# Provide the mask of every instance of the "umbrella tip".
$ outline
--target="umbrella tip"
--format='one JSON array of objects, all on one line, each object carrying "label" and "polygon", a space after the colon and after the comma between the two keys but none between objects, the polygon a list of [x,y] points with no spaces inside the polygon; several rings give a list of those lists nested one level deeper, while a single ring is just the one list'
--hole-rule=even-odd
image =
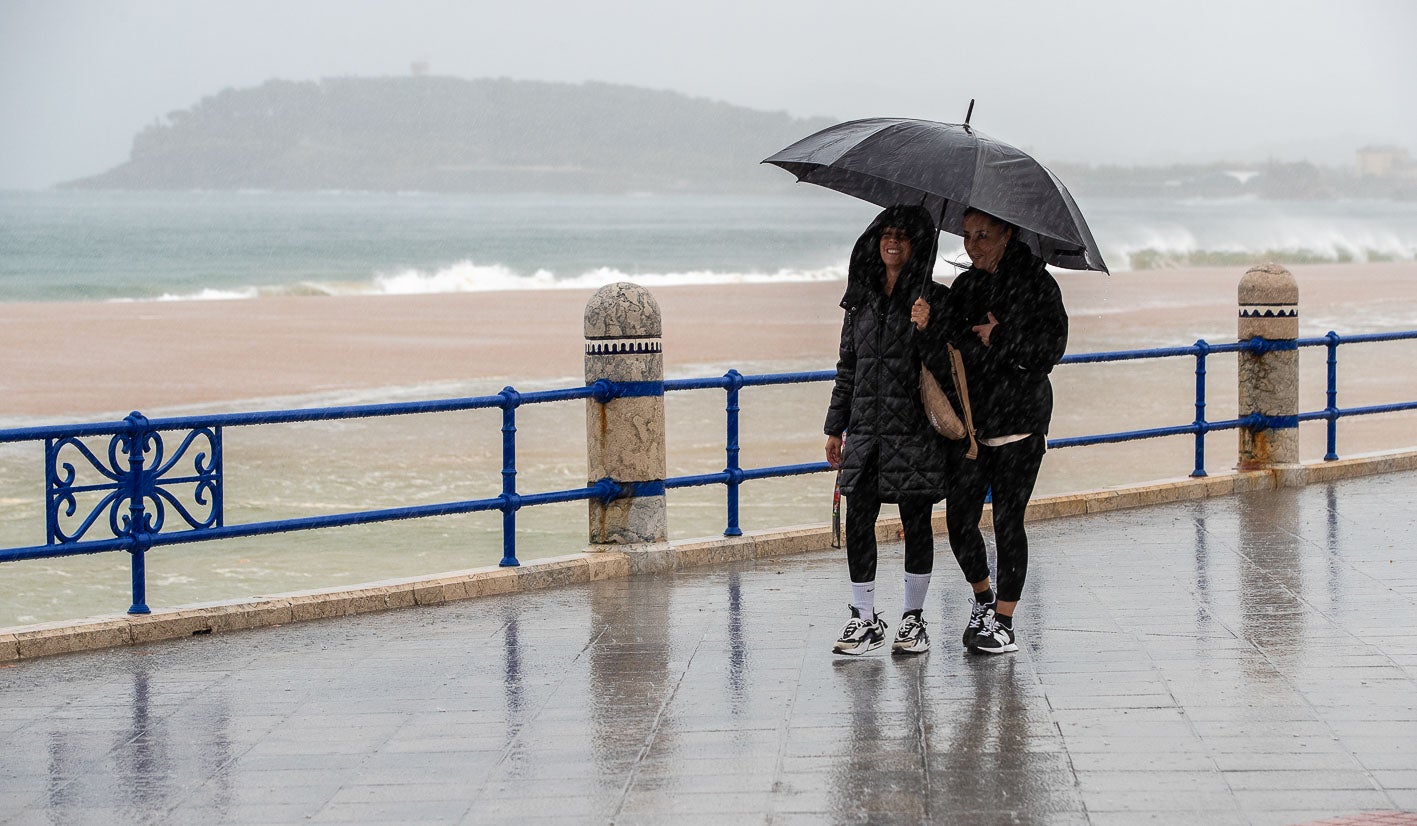
[{"label": "umbrella tip", "polygon": [[975,102],[972,98],[969,103],[965,120],[963,125],[967,127],[970,125],[970,121]]}]

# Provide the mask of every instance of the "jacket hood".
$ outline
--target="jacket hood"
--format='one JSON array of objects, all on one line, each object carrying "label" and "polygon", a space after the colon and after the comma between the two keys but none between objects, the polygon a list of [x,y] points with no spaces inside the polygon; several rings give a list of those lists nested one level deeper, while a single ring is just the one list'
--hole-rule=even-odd
[{"label": "jacket hood", "polygon": [[859,305],[870,292],[883,290],[885,267],[881,259],[879,245],[881,235],[887,227],[905,228],[911,240],[912,254],[897,284],[897,289],[905,288],[908,295],[918,295],[932,276],[936,258],[939,232],[930,214],[922,206],[898,205],[883,210],[871,223],[856,242],[851,254],[848,271],[848,285],[840,305],[847,307]]}]

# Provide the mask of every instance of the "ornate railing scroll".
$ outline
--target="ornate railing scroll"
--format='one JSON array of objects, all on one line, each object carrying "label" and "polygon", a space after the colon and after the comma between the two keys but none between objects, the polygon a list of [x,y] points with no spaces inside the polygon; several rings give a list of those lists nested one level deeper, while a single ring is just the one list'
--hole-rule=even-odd
[{"label": "ornate railing scroll", "polygon": [[146,428],[147,420],[137,415],[128,417],[131,429],[112,435],[100,456],[78,437],[67,436],[45,439],[46,505],[47,541],[50,545],[74,543],[84,539],[95,526],[103,526],[112,538],[134,537],[164,532],[170,515],[188,530],[203,530],[223,525],[221,430],[215,427],[197,427],[185,432],[169,456],[163,433]]}]

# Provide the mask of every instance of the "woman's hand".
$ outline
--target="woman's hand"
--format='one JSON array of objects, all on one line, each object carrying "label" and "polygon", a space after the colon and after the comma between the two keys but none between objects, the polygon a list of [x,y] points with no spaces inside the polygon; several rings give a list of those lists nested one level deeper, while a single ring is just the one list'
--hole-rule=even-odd
[{"label": "woman's hand", "polygon": [[843,440],[841,436],[837,435],[827,437],[825,449],[826,457],[827,462],[831,468],[836,469],[841,467],[841,455]]},{"label": "woman's hand", "polygon": [[990,338],[993,330],[999,323],[995,316],[990,311],[987,315],[988,322],[984,324],[974,326],[970,329],[978,335],[979,339],[986,347],[990,345]]},{"label": "woman's hand", "polygon": [[924,331],[928,326],[930,315],[930,305],[922,298],[917,298],[911,309],[911,320],[914,324],[917,330]]}]

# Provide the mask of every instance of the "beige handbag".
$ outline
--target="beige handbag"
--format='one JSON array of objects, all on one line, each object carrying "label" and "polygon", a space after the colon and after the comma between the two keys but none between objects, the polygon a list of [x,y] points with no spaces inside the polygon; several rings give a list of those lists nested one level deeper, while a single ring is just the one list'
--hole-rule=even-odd
[{"label": "beige handbag", "polygon": [[974,460],[977,456],[977,445],[970,406],[967,383],[961,353],[952,345],[946,345],[951,368],[951,378],[962,403],[964,415],[961,419],[931,371],[922,363],[920,379],[921,399],[928,420],[933,428],[941,435],[950,440],[968,439],[970,444],[965,457]]}]

